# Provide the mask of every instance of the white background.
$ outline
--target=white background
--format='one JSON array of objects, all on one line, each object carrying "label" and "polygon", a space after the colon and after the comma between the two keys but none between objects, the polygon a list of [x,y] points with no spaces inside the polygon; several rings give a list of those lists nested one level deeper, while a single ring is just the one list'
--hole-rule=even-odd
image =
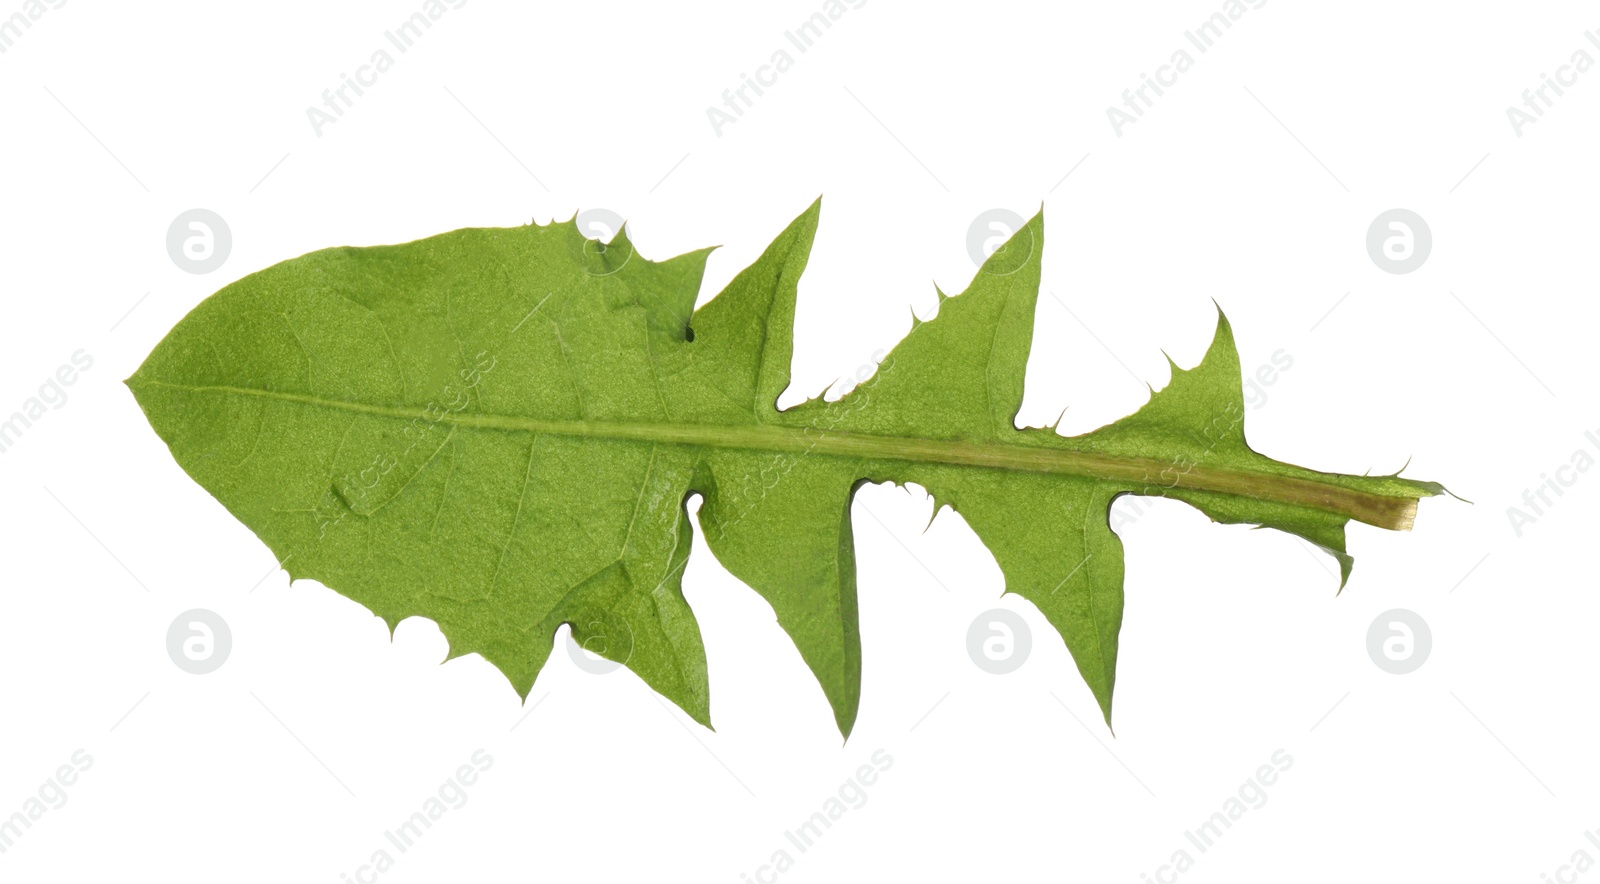
[{"label": "white background", "polygon": [[[771,881],[774,850],[795,860],[777,880],[1368,881],[1600,881],[1600,871],[1560,871],[1600,825],[1593,551],[1600,471],[1590,471],[1517,535],[1506,512],[1600,431],[1594,393],[1597,71],[1588,72],[1518,137],[1505,112],[1600,29],[1591,5],[1267,4],[1251,9],[1204,55],[1183,38],[1222,4],[867,3],[847,12],[803,55],[783,37],[822,3],[518,4],[475,0],[450,10],[320,137],[305,115],[421,3],[113,4],[75,0],[45,13],[0,55],[1,418],[81,349],[94,364],[0,459],[0,817],[16,812],[80,748],[94,763],[0,858],[2,880],[344,881],[386,846],[396,863],[376,881]],[[391,640],[381,620],[316,582],[289,584],[263,545],[179,470],[121,383],[182,314],[232,279],[319,247],[400,242],[464,226],[508,226],[604,207],[625,216],[642,254],[657,259],[717,242],[701,298],[708,299],[820,193],[823,219],[800,297],[792,401],[852,376],[973,276],[968,227],[985,210],[1046,211],[1044,282],[1021,422],[1083,432],[1132,411],[1169,378],[1163,351],[1192,366],[1211,338],[1217,300],[1234,322],[1245,371],[1290,356],[1247,419],[1250,443],[1268,456],[1325,470],[1391,472],[1443,482],[1464,499],[1425,500],[1411,534],[1351,526],[1354,577],[1340,597],[1332,562],[1285,534],[1214,525],[1181,503],[1120,500],[1127,599],[1113,738],[1059,640],[1030,604],[1006,597],[993,560],[956,514],[930,514],[921,492],[868,487],[855,502],[865,679],[859,723],[842,747],[822,694],[762,600],[723,571],[698,540],[683,582],[706,638],[717,732],[699,728],[625,672],[593,676],[572,663],[565,630],[525,707],[499,673],[475,655],[440,665],[446,645],[431,622],[407,620]],[[965,650],[968,625],[996,606],[1021,611],[1033,629],[1031,658],[1005,677],[979,671]],[[1367,225],[1393,206],[1416,210],[1432,227],[1433,253],[1416,273],[1386,274],[1365,253]],[[1414,610],[1432,627],[1432,654],[1415,674],[1389,675],[1367,657],[1367,627],[1389,608]],[[168,224],[195,206],[219,212],[235,240],[226,264],[207,276],[184,272],[165,252]],[[227,619],[234,649],[215,674],[188,675],[167,658],[168,624],[195,606]],[[480,748],[494,766],[404,855],[383,839]],[[807,853],[784,839],[880,748],[894,764]],[[1184,839],[1280,748],[1295,762],[1205,854]],[[1195,66],[1118,136],[1105,110],[1182,47]],[[705,109],[785,47],[795,64],[720,136]],[[1188,872],[1160,869],[1180,847],[1195,859]]]}]

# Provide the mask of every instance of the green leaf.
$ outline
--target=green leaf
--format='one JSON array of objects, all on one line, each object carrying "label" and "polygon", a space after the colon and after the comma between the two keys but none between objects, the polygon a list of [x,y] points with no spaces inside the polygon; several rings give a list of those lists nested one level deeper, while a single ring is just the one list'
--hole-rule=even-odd
[{"label": "green leaf", "polygon": [[1108,524],[1108,506],[1122,493],[1183,499],[1218,522],[1261,524],[1303,537],[1335,556],[1349,578],[1343,526],[1352,519],[1391,529],[1409,529],[1419,499],[1443,488],[1395,476],[1339,476],[1272,461],[1246,446],[1240,369],[1230,327],[1220,314],[1211,350],[1131,416],[1088,434],[1065,438],[1050,428],[1016,428],[1038,289],[1043,237],[1042,212],[992,255],[962,295],[941,298],[937,319],[917,324],[868,381],[834,403],[818,398],[781,412],[775,403],[789,383],[796,290],[814,235],[821,203],[802,214],[716,298],[694,310],[708,249],[656,263],[640,257],[622,232],[608,246],[584,238],[573,223],[455,231],[404,245],[320,250],[243,278],[206,299],[174,328],[126,383],[181,467],[266,543],[294,579],[313,578],[368,607],[391,626],[412,615],[437,621],[455,656],[475,651],[501,669],[526,698],[563,622],[583,646],[627,666],[702,724],[711,724],[707,672],[700,632],[680,586],[693,528],[685,503],[701,494],[700,524],[718,561],[767,600],[831,703],[840,732],[848,736],[859,709],[861,667],[850,501],[863,482],[915,483],[961,514],[998,560],[1008,590],[1031,601],[1060,633],[1109,722],[1123,604],[1122,546]]}]

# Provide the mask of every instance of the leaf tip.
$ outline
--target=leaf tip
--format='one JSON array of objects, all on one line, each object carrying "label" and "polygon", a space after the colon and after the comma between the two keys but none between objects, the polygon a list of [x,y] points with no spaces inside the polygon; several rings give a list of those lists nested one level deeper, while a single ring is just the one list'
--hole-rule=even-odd
[{"label": "leaf tip", "polygon": [[854,707],[841,709],[836,707],[835,712],[836,724],[841,736],[841,746],[847,745],[853,730],[858,709]]},{"label": "leaf tip", "polygon": [[1102,712],[1104,722],[1111,735],[1115,738],[1115,731],[1112,719],[1112,698],[1109,687],[1103,696],[1099,691],[1095,691],[1097,702]]},{"label": "leaf tip", "polygon": [[527,699],[531,692],[533,681],[529,680],[525,683],[520,683],[518,679],[510,679],[514,691],[517,695],[521,704],[525,707]]}]

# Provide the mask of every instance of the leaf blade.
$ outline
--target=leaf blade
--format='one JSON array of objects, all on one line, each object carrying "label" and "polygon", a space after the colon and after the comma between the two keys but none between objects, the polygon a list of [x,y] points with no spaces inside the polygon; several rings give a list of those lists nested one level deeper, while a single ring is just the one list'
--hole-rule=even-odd
[{"label": "leaf blade", "polygon": [[999,562],[1008,590],[1029,599],[1063,638],[1109,723],[1123,607],[1123,550],[1106,517],[1112,500],[1127,492],[1183,499],[1217,521],[1255,523],[1297,534],[1334,555],[1349,578],[1343,526],[1350,518],[1407,528],[1417,500],[1443,488],[1398,477],[1335,476],[1269,460],[1247,446],[1237,352],[1223,315],[1208,354],[1129,417],[1077,438],[1017,427],[1044,247],[1042,211],[986,262],[971,285],[894,348],[873,377],[833,404],[816,399],[780,413],[775,401],[788,385],[797,291],[820,217],[820,200],[798,216],[719,296],[693,310],[709,249],[656,263],[639,256],[624,232],[600,247],[569,224],[457,231],[398,246],[317,251],[244,278],[207,299],[174,328],[127,383],[181,467],[267,544],[296,578],[317,578],[395,625],[407,615],[434,618],[457,655],[477,651],[501,669],[524,698],[549,658],[551,636],[566,622],[581,645],[622,663],[704,725],[712,721],[703,640],[681,588],[692,533],[687,498],[702,494],[701,523],[714,556],[771,604],[848,736],[860,712],[861,652],[850,501],[864,481],[916,483],[962,514]]}]

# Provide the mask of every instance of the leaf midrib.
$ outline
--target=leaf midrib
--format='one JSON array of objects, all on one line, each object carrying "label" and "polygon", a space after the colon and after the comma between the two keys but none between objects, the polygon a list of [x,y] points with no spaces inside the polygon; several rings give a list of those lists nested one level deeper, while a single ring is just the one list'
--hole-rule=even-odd
[{"label": "leaf midrib", "polygon": [[247,396],[401,419],[425,419],[459,427],[539,433],[584,438],[620,439],[672,444],[931,463],[1047,474],[1070,475],[1131,485],[1130,492],[1163,497],[1176,488],[1242,496],[1323,511],[1391,530],[1409,530],[1414,519],[1418,496],[1395,496],[1359,491],[1335,484],[1259,471],[1193,464],[1178,472],[1171,461],[1040,446],[888,436],[759,424],[741,425],[559,420],[493,414],[447,413],[440,418],[427,409],[400,405],[374,405],[297,393],[221,385],[189,385],[136,377],[127,379],[129,387],[152,386],[191,392]]}]

